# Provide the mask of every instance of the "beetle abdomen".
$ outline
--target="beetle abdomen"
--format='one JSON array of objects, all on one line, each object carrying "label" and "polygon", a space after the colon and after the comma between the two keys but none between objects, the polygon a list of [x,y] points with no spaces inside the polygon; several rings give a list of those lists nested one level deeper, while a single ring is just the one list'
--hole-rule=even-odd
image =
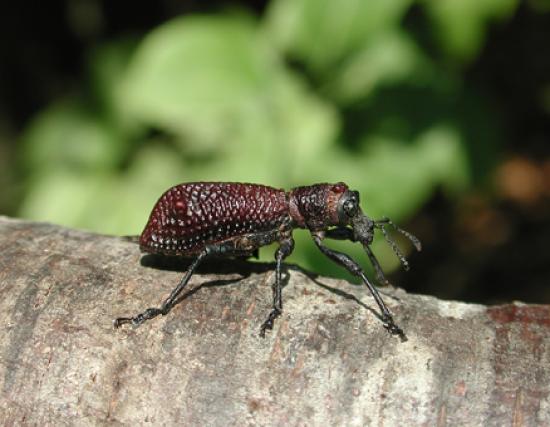
[{"label": "beetle abdomen", "polygon": [[198,182],[177,185],[166,191],[157,202],[152,211],[148,222],[140,237],[140,248],[146,252],[173,255],[191,255],[201,250],[205,245],[222,241],[232,237],[275,229],[288,218],[288,204],[284,191],[263,185],[234,183]]}]

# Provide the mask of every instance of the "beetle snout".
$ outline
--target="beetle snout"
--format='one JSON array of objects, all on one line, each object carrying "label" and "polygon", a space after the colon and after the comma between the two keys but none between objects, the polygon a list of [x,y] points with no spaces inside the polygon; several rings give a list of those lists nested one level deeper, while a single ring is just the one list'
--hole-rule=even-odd
[{"label": "beetle snout", "polygon": [[351,221],[354,234],[354,239],[364,245],[371,245],[373,241],[374,235],[374,222],[369,218],[361,212],[358,212],[352,219]]}]

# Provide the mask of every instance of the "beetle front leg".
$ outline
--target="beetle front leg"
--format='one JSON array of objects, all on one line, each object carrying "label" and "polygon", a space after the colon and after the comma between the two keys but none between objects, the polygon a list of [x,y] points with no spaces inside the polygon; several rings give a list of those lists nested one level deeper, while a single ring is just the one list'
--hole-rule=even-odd
[{"label": "beetle front leg", "polygon": [[260,331],[260,335],[263,339],[265,336],[265,332],[267,329],[272,330],[274,320],[281,315],[282,311],[282,261],[289,255],[290,255],[294,248],[294,239],[290,236],[280,241],[280,245],[275,254],[276,262],[276,268],[275,281],[273,285],[273,301],[272,310],[266,320],[262,325]]},{"label": "beetle front leg", "polygon": [[[369,245],[365,244],[363,246],[372,265],[375,271],[377,280],[382,284],[387,286],[391,284],[385,276],[382,268],[377,258],[376,258]],[[353,230],[347,227],[340,227],[328,230],[324,233],[326,238],[330,238],[336,240],[348,240],[352,242],[356,242],[354,235]]]},{"label": "beetle front leg", "polygon": [[315,243],[322,253],[335,262],[343,266],[352,274],[361,278],[373,296],[382,313],[382,320],[386,329],[393,335],[399,335],[403,340],[405,337],[404,332],[395,323],[392,315],[376,289],[369,280],[359,265],[352,258],[345,254],[331,249],[325,246],[322,241],[325,236],[322,232],[311,233]]}]

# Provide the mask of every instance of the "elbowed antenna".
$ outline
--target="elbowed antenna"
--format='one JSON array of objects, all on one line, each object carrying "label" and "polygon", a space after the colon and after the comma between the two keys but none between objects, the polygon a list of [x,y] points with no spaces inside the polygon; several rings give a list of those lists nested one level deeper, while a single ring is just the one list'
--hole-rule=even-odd
[{"label": "elbowed antenna", "polygon": [[408,262],[400,249],[396,243],[391,237],[385,227],[390,226],[391,227],[408,238],[417,250],[418,252],[422,249],[420,240],[415,236],[409,232],[399,227],[388,218],[386,217],[381,219],[373,222],[373,227],[381,230],[385,239],[391,247],[394,252],[399,259],[403,266],[404,270],[409,270],[410,267]]},{"label": "elbowed antenna", "polygon": [[402,229],[393,223],[389,218],[385,217],[379,220],[372,220],[359,209],[351,220],[351,224],[353,232],[353,240],[361,243],[375,271],[377,280],[382,284],[389,285],[390,283],[386,278],[379,262],[370,247],[373,241],[375,228],[381,230],[385,239],[399,259],[405,270],[409,270],[409,263],[395,241],[391,237],[385,227],[390,226],[402,234],[409,239],[419,252],[421,249],[421,244],[418,238],[407,231]]}]

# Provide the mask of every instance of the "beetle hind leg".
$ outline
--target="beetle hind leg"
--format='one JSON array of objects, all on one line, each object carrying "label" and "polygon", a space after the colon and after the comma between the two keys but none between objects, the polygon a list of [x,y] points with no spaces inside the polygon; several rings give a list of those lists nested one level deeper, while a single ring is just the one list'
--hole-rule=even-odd
[{"label": "beetle hind leg", "polygon": [[199,265],[209,256],[219,256],[223,257],[236,256],[250,256],[250,251],[237,247],[233,238],[226,241],[215,244],[207,245],[198,255],[192,263],[176,288],[174,288],[168,297],[164,301],[160,307],[156,308],[149,308],[133,317],[121,317],[114,320],[114,327],[117,328],[124,324],[131,324],[137,327],[146,321],[154,318],[160,315],[165,315],[178,303],[180,295]]},{"label": "beetle hind leg", "polygon": [[166,315],[173,307],[176,303],[178,297],[189,281],[199,264],[210,254],[205,248],[192,263],[176,288],[173,289],[170,295],[162,304],[160,308],[149,308],[133,317],[121,317],[114,320],[114,327],[117,328],[124,324],[131,324],[134,326],[138,326],[146,321],[154,318],[161,314]]}]

